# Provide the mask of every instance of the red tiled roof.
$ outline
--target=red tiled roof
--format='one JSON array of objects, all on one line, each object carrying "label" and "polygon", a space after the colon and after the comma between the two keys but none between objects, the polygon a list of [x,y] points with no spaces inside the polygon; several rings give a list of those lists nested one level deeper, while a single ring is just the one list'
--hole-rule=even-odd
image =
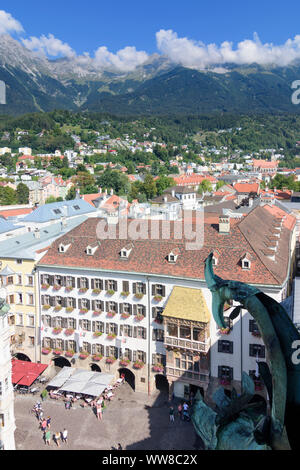
[{"label": "red tiled roof", "polygon": [[276,169],[278,165],[278,162],[276,161],[274,161],[258,160],[253,159],[253,167],[262,168],[272,168]]},{"label": "red tiled roof", "polygon": [[236,183],[233,187],[237,192],[242,193],[249,193],[253,192],[257,194],[259,193],[259,187],[260,187],[258,183]]},{"label": "red tiled roof", "polygon": [[33,208],[22,208],[20,209],[9,209],[0,211],[0,215],[6,218],[9,217],[15,216],[28,214],[32,212],[33,210]]},{"label": "red tiled roof", "polygon": [[[198,250],[186,250],[186,244],[187,240],[174,238],[174,222],[170,222],[170,229],[171,233],[169,239],[163,239],[161,233],[158,239],[151,241],[151,221],[138,221],[146,224],[146,239],[140,240],[122,239],[118,238],[118,225],[115,226],[117,233],[113,239],[100,239],[100,245],[93,256],[87,256],[85,246],[97,243],[99,232],[99,223],[106,226],[106,221],[102,219],[90,218],[64,236],[54,242],[39,264],[68,267],[83,267],[94,270],[124,271],[128,272],[145,273],[204,280],[204,261],[210,252],[216,250],[220,253],[220,260],[216,268],[216,274],[226,279],[232,279],[254,284],[282,285],[286,278],[288,270],[290,230],[285,225],[282,229],[278,247],[275,257],[275,261],[271,261],[264,253],[266,247],[265,242],[276,219],[274,215],[263,207],[258,206],[240,221],[234,221],[230,226],[230,236],[218,233],[218,217],[213,218],[206,218],[204,226],[204,246]],[[120,259],[120,251],[126,242],[132,242],[133,248],[127,261]],[[241,259],[246,252],[252,255],[251,270],[242,270]],[[171,265],[166,258],[169,252],[177,248],[180,253],[176,262]],[[58,246],[61,242],[71,245],[66,253],[59,253]],[[162,221],[157,221],[159,226],[161,231]]]},{"label": "red tiled roof", "polygon": [[189,176],[185,175],[182,175],[178,177],[173,177],[174,181],[175,181],[176,185],[193,185],[200,184],[203,180],[207,180],[213,184],[217,183],[217,180],[213,177],[209,175],[206,176],[194,174]]}]

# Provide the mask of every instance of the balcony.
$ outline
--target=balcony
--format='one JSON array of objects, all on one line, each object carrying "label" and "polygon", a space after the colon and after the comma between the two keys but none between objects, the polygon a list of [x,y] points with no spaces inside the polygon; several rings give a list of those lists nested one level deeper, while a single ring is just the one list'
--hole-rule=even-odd
[{"label": "balcony", "polygon": [[169,376],[183,379],[187,379],[189,380],[191,379],[196,381],[199,382],[209,383],[209,370],[205,369],[201,370],[198,372],[181,369],[167,366],[165,369],[166,369],[166,375]]},{"label": "balcony", "polygon": [[177,338],[166,336],[165,339],[164,344],[167,345],[184,349],[192,350],[207,353],[210,347],[210,340],[203,342],[196,341]]}]

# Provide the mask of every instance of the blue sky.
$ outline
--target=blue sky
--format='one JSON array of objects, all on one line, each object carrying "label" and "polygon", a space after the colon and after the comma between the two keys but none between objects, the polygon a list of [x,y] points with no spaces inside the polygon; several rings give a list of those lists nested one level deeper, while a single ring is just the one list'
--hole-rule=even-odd
[{"label": "blue sky", "polygon": [[296,1],[284,1],[254,0],[250,1],[190,0],[153,0],[146,2],[135,0],[116,0],[111,2],[100,0],[88,0],[84,2],[76,0],[51,0],[51,2],[43,2],[39,0],[1,0],[0,8],[9,13],[22,24],[27,36],[37,36],[50,33],[68,44],[78,53],[91,52],[103,45],[114,52],[128,45],[152,54],[156,49],[155,33],[161,29],[171,29],[182,36],[206,43],[214,42],[218,44],[226,40],[237,42],[247,38],[252,39],[255,30],[263,42],[272,42],[280,44],[300,33],[300,3]]},{"label": "blue sky", "polygon": [[[88,0],[84,2],[76,0],[52,0],[46,3],[39,0],[12,0],[1,0],[0,13],[0,33],[6,32],[21,41],[29,49],[43,53],[53,58],[64,55],[77,57],[86,52],[102,67],[110,65],[121,70],[132,70],[146,60],[150,54],[157,52],[182,65],[197,68],[213,66],[231,61],[239,64],[252,62],[265,63],[275,62],[279,65],[286,65],[296,58],[300,58],[300,2],[287,0],[283,2],[266,0],[238,1],[204,0],[153,0],[147,3],[136,0],[116,0],[112,2],[100,0]],[[19,26],[8,30],[6,26],[8,14],[13,21],[19,22]]]}]

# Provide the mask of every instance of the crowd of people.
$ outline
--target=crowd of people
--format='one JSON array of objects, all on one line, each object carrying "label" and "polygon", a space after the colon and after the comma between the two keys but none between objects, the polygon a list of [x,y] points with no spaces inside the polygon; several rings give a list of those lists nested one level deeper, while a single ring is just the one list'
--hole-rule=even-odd
[{"label": "crowd of people", "polygon": [[[46,419],[44,416],[44,412],[41,405],[41,402],[38,401],[34,406],[32,412],[34,412],[39,423],[39,427],[43,433],[43,438],[46,445],[51,446],[51,418],[49,415]],[[57,447],[60,447],[60,442],[67,443],[68,439],[68,431],[65,427],[62,431],[58,431],[52,434],[52,438]]]}]

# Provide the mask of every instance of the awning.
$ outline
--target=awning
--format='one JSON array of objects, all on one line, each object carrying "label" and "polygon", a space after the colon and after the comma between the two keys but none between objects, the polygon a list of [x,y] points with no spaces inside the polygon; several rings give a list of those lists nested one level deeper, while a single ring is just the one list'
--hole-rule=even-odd
[{"label": "awning", "polygon": [[75,393],[79,393],[96,397],[100,395],[104,390],[113,380],[114,376],[106,373],[89,371],[83,369],[79,369],[67,367],[64,367],[52,380],[46,387],[59,387],[60,391]]},{"label": "awning", "polygon": [[27,386],[31,386],[34,381],[39,377],[48,366],[44,364],[30,362],[28,361],[21,361],[13,358],[12,363],[12,383],[15,384]]},{"label": "awning", "polygon": [[47,387],[53,387],[58,388],[62,386],[66,381],[73,373],[75,368],[64,366],[61,370],[47,385]]}]

